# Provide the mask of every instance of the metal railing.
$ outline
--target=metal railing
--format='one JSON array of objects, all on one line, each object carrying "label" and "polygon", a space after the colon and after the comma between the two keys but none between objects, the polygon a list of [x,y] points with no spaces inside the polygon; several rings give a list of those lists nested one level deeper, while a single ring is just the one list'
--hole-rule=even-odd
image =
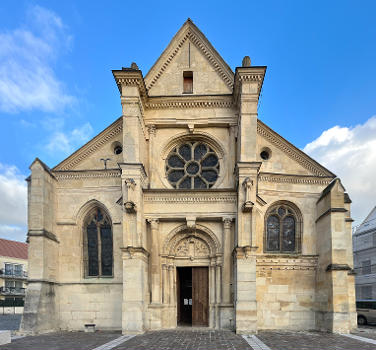
[{"label": "metal railing", "polygon": [[25,295],[25,288],[13,287],[0,287],[0,294],[3,295]]},{"label": "metal railing", "polygon": [[27,272],[22,270],[20,271],[12,270],[0,269],[0,277],[4,277],[19,278],[25,279],[28,277]]}]

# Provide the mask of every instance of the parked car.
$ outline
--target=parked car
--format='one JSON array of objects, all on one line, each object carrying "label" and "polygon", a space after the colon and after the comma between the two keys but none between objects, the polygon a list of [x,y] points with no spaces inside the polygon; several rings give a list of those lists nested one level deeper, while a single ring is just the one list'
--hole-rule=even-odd
[{"label": "parked car", "polygon": [[356,301],[357,317],[358,325],[365,325],[371,323],[376,323],[376,300],[358,300],[360,301]]}]

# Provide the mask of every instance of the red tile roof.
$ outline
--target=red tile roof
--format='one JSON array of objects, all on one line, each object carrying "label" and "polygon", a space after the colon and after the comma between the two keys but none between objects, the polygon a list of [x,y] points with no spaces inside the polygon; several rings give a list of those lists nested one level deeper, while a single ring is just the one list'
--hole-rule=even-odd
[{"label": "red tile roof", "polygon": [[28,244],[16,241],[9,240],[0,238],[0,256],[12,257],[22,259],[28,259]]}]

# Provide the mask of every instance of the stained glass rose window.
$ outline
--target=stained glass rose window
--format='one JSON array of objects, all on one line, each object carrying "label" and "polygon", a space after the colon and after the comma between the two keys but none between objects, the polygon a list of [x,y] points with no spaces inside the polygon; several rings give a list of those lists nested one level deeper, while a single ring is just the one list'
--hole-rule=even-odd
[{"label": "stained glass rose window", "polygon": [[187,142],[176,147],[171,151],[167,158],[166,165],[166,171],[167,179],[174,188],[181,189],[204,189],[211,188],[217,180],[219,175],[219,160],[217,154],[207,145],[201,142],[193,142]]}]

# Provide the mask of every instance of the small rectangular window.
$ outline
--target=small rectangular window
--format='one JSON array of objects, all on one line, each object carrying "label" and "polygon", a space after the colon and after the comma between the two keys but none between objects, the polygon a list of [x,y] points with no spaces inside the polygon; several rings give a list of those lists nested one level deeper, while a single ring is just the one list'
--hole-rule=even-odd
[{"label": "small rectangular window", "polygon": [[[372,299],[372,286],[362,286],[361,289],[362,299]],[[363,305],[368,308],[372,308],[372,304],[368,305]]]},{"label": "small rectangular window", "polygon": [[369,260],[367,260],[362,262],[362,274],[371,274],[371,261]]},{"label": "small rectangular window", "polygon": [[193,92],[193,72],[191,71],[187,71],[183,72],[183,93],[188,94],[192,94]]}]

